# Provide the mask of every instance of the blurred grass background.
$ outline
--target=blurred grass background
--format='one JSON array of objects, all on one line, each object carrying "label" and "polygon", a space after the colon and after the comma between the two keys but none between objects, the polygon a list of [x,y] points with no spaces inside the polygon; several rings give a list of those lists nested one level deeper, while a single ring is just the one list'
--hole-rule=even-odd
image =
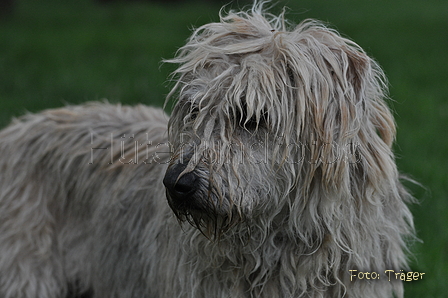
[{"label": "blurred grass background", "polygon": [[[161,106],[168,91],[168,74],[173,70],[172,66],[160,64],[161,58],[171,58],[188,36],[191,28],[218,19],[219,1],[137,2],[124,1],[105,4],[87,0],[17,0],[10,12],[0,11],[0,127],[6,125],[12,116],[18,116],[27,111],[33,111],[106,98],[110,101],[130,104],[141,103]],[[421,204],[412,206],[418,234],[423,241],[413,246],[412,270],[426,273],[423,280],[405,283],[406,297],[448,297],[448,190],[448,0],[357,1],[353,0],[333,1],[315,0],[293,1],[279,1],[274,11],[278,12],[284,4],[290,8],[288,18],[297,23],[304,18],[313,17],[330,23],[344,35],[352,38],[382,65],[390,81],[391,105],[396,114],[398,137],[395,149],[400,170],[420,182],[424,187],[408,185]],[[236,8],[245,3],[232,3],[229,7]]]}]

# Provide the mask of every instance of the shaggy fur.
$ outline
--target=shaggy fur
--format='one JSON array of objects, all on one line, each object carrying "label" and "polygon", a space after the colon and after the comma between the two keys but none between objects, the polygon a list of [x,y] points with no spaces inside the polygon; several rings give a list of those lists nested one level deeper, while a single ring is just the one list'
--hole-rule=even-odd
[{"label": "shaggy fur", "polygon": [[[142,106],[124,107],[104,103],[68,107],[21,117],[0,133],[0,298],[57,298],[88,291],[97,298],[123,297],[212,298],[368,297],[403,297],[401,281],[388,281],[383,271],[406,269],[406,239],[413,234],[412,216],[405,203],[413,201],[400,182],[391,147],[395,136],[394,119],[385,103],[387,83],[382,70],[359,46],[318,22],[308,19],[289,31],[283,15],[275,16],[264,12],[260,2],[248,12],[231,12],[218,23],[207,24],[197,29],[171,62],[180,65],[173,75],[177,82],[170,94],[176,101],[169,123],[161,110]],[[383,274],[380,280],[350,280],[350,269]]]}]

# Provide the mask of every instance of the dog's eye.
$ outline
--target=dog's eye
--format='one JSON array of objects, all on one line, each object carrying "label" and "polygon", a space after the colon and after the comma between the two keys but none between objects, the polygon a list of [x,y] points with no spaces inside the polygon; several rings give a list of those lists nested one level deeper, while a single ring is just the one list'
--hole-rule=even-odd
[{"label": "dog's eye", "polygon": [[239,123],[239,126],[243,128],[248,131],[253,132],[261,128],[261,127],[265,127],[267,118],[266,112],[260,112],[262,113],[258,115],[258,118],[256,114],[251,115],[250,117],[248,116],[246,111],[243,112],[246,112],[241,115],[237,115]]},{"label": "dog's eye", "polygon": [[254,115],[249,119],[242,119],[240,122],[240,126],[245,128],[246,130],[250,131],[254,131],[258,128],[261,121],[261,118],[260,121],[257,121],[257,119],[255,115]]},{"label": "dog's eye", "polygon": [[199,108],[197,107],[192,107],[190,111],[189,118],[192,121],[196,120],[197,117],[199,113]]},{"label": "dog's eye", "polygon": [[261,127],[265,127],[267,117],[266,112],[264,109],[256,111],[249,111],[246,102],[245,97],[242,97],[241,106],[236,110],[234,115],[235,119],[241,128],[243,128],[248,131],[253,132],[257,130]]}]

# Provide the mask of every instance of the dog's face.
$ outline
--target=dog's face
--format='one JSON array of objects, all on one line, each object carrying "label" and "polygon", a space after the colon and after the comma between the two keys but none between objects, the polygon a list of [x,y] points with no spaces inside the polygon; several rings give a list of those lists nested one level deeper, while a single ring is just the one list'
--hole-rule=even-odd
[{"label": "dog's face", "polygon": [[279,225],[290,220],[291,210],[305,210],[309,195],[316,189],[349,188],[363,183],[366,168],[380,172],[388,156],[394,133],[394,125],[389,111],[384,102],[384,81],[381,69],[355,44],[312,20],[304,22],[291,31],[286,30],[282,15],[278,17],[266,17],[253,10],[251,14],[231,14],[217,23],[208,24],[198,29],[172,62],[181,64],[175,73],[177,83],[170,95],[178,98],[169,123],[169,134],[173,155],[164,180],[169,204],[180,220],[187,220],[207,235],[216,235],[243,221],[255,220],[263,214],[263,220]]}]

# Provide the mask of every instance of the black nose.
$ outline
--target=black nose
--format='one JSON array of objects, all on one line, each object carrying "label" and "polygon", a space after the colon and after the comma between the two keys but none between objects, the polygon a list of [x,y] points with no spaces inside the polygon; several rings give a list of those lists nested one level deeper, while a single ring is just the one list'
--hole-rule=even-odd
[{"label": "black nose", "polygon": [[185,166],[179,165],[172,165],[167,171],[163,180],[163,184],[164,184],[171,198],[176,201],[181,201],[190,197],[196,192],[197,178],[194,172],[190,172],[186,173],[179,177],[185,168]]}]

